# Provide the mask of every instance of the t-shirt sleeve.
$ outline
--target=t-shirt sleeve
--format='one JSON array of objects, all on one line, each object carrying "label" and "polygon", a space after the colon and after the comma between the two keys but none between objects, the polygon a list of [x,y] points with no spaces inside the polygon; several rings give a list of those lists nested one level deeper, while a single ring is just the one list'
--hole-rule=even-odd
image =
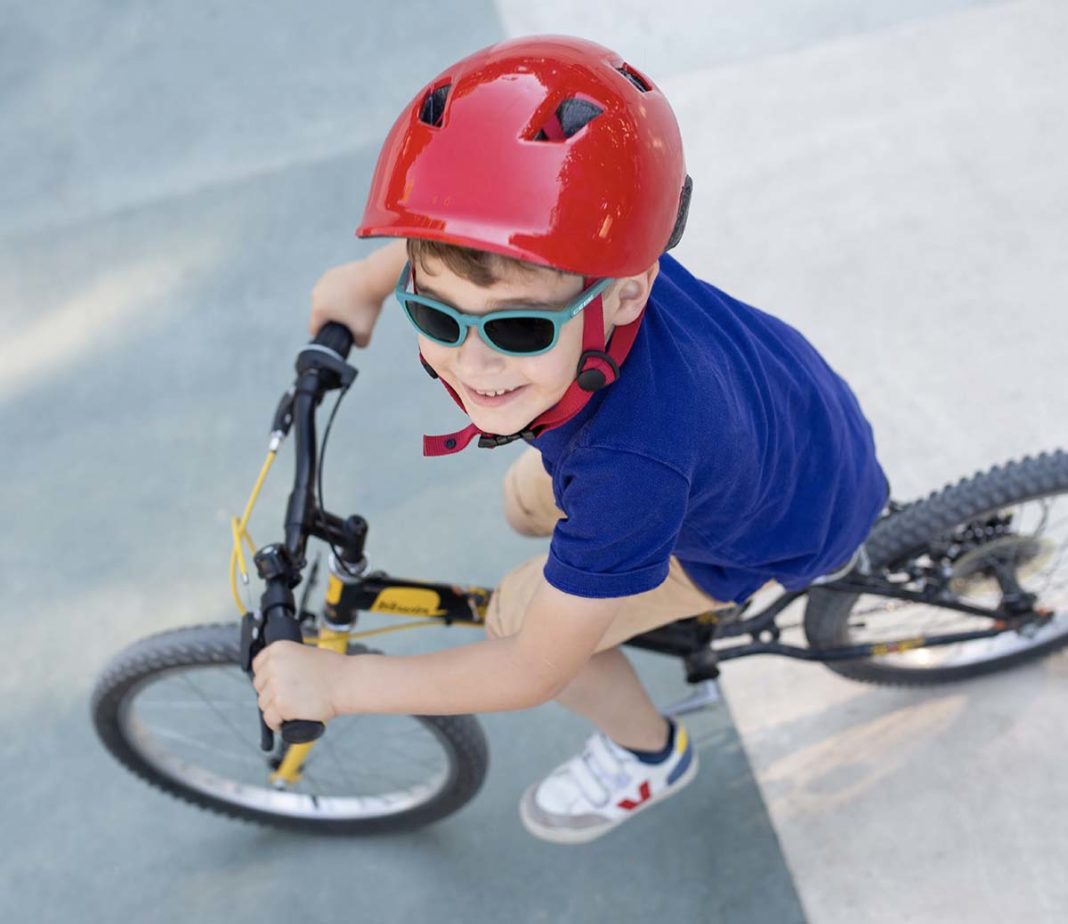
[{"label": "t-shirt sleeve", "polygon": [[664,581],[687,507],[690,482],[674,468],[640,454],[624,450],[578,448],[558,464],[554,480],[558,503],[566,515],[555,526],[543,575],[552,586],[575,596],[603,598],[628,596],[651,590]]}]

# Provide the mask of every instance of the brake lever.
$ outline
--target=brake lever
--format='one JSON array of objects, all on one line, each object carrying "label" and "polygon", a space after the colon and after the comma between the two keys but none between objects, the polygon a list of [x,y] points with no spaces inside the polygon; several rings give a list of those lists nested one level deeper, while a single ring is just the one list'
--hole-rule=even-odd
[{"label": "brake lever", "polygon": [[281,398],[275,412],[271,428],[272,451],[276,451],[288,434],[293,422],[293,409],[295,393],[295,388],[290,388]]},{"label": "brake lever", "polygon": [[[253,680],[254,674],[251,663],[265,646],[263,616],[259,610],[254,613],[246,612],[243,616],[241,622],[240,645],[239,655],[241,669]],[[263,713],[257,705],[260,728],[260,746],[263,751],[271,751],[274,747],[274,733],[265,721]]]}]

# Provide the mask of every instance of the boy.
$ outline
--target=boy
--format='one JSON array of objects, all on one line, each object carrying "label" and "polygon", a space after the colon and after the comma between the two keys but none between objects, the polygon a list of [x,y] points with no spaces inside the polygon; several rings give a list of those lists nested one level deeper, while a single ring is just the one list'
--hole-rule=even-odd
[{"label": "boy", "polygon": [[686,785],[697,773],[697,756],[682,724],[659,714],[618,645],[624,640],[681,617],[741,602],[771,579],[793,589],[851,564],[887,496],[870,429],[849,389],[796,330],[698,280],[664,252],[681,237],[690,193],[678,128],[668,102],[651,81],[609,50],[577,38],[541,37],[498,44],[462,60],[425,88],[398,119],[381,152],[358,235],[402,237],[364,259],[326,272],[313,293],[312,332],[330,318],[347,324],[365,347],[385,296],[393,290],[418,335],[421,361],[472,419],[465,431],[424,440],[426,455],[460,451],[476,436],[484,447],[522,439],[530,444],[505,475],[505,509],[510,525],[525,535],[552,536],[549,551],[503,578],[489,606],[486,641],[413,657],[350,658],[290,643],[271,644],[253,663],[259,702],[269,726],[290,718],[326,720],[346,712],[461,713],[528,708],[554,698],[597,726],[582,752],[527,789],[520,802],[521,819],[534,835],[563,844],[591,840]]}]

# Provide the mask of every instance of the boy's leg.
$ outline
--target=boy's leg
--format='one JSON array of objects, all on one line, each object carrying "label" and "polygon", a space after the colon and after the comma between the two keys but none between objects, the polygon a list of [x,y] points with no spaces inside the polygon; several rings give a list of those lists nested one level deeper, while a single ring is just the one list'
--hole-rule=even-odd
[{"label": "boy's leg", "polygon": [[590,658],[573,680],[556,698],[556,702],[587,719],[619,745],[632,750],[659,752],[667,745],[670,731],[668,722],[652,702],[629,660],[619,646],[598,652]]},{"label": "boy's leg", "polygon": [[[600,837],[639,812],[680,791],[695,778],[700,760],[683,722],[662,717],[619,645],[622,640],[675,619],[704,611],[716,603],[692,586],[676,560],[672,560],[667,581],[650,592],[626,598],[596,651],[556,699],[559,703],[593,723],[597,729],[586,741],[579,752],[530,785],[519,799],[519,815],[526,829],[535,836],[555,843],[581,843]],[[487,611],[487,632],[504,637],[519,631],[530,599],[540,584],[546,555],[539,556],[514,570],[498,585]]]},{"label": "boy's leg", "polygon": [[509,525],[521,535],[535,537],[547,537],[551,535],[556,521],[564,515],[555,505],[550,477],[543,467],[540,452],[529,446],[508,469],[503,480],[504,512]]},{"label": "boy's leg", "polygon": [[[627,598],[592,656],[556,700],[590,721],[600,730],[588,739],[581,752],[526,789],[520,801],[520,815],[526,828],[538,837],[560,843],[580,843],[600,836],[636,813],[686,786],[698,770],[698,757],[682,723],[667,721],[656,708],[619,644],[624,640],[674,620],[724,606],[696,588],[676,559],[671,560],[667,580],[652,591]],[[562,513],[554,506],[550,480],[536,451],[530,448],[511,466],[505,479],[505,510],[508,521],[521,535],[548,536]],[[499,584],[487,608],[486,629],[491,636],[506,636],[519,632],[528,604],[540,583],[547,555],[541,555],[512,570]]]},{"label": "boy's leg", "polygon": [[[604,635],[596,653],[558,697],[556,701],[591,721],[617,744],[637,750],[659,750],[666,744],[668,723],[655,708],[628,659],[618,647],[621,642],[640,633],[695,613],[730,606],[715,600],[697,588],[673,558],[666,581],[652,591],[628,599],[621,614]],[[555,521],[564,515],[555,505],[550,478],[536,449],[528,447],[507,471],[504,480],[504,510],[509,524],[521,535],[550,537]],[[507,636],[517,632],[527,605],[539,581],[547,555],[538,556],[515,569],[504,578],[490,603],[486,626],[489,634]]]},{"label": "boy's leg", "polygon": [[[654,590],[627,598],[599,644],[596,652],[556,699],[561,705],[585,717],[618,744],[636,750],[658,750],[664,746],[668,731],[667,723],[650,699],[628,659],[618,646],[627,639],[680,618],[731,605],[715,600],[695,586],[676,559],[671,559],[667,580]],[[503,578],[490,601],[487,613],[487,634],[505,637],[519,632],[528,604],[541,580],[547,554],[526,561]]]}]

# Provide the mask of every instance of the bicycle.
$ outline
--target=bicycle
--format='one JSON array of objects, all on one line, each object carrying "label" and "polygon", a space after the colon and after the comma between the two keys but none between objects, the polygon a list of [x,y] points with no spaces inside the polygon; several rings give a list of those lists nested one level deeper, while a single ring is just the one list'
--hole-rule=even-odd
[{"label": "bicycle", "polygon": [[[192,804],[232,816],[287,828],[337,834],[359,834],[419,827],[454,813],[478,793],[488,767],[487,740],[474,716],[340,716],[325,735],[321,722],[286,721],[278,737],[260,720],[260,742],[250,739],[257,709],[250,662],[263,645],[285,637],[361,657],[377,653],[360,640],[375,634],[430,625],[482,627],[492,588],[404,579],[368,569],[364,549],[369,524],[357,514],[343,519],[322,509],[322,462],[334,414],[358,373],[346,361],[352,341],[346,328],[331,323],[298,355],[296,381],[280,403],[273,419],[268,455],[241,519],[234,519],[231,582],[241,621],[178,628],[128,645],[105,666],[92,692],[91,711],[97,733],[111,754],[143,780]],[[848,679],[885,684],[936,684],[982,675],[1048,654],[1068,644],[1068,611],[1054,609],[1068,583],[1064,546],[1056,544],[1055,506],[1068,489],[1068,453],[1060,450],[1003,464],[905,504],[890,499],[849,566],[798,591],[784,591],[760,612],[749,614],[755,595],[743,603],[690,616],[630,639],[626,645],[679,658],[695,694],[663,711],[680,715],[715,701],[720,662],[766,653],[820,662]],[[249,516],[272,461],[292,427],[297,463],[280,542],[257,549],[246,531]],[[309,567],[306,546],[313,537],[330,545],[328,586],[321,612],[307,609],[318,563]],[[258,610],[248,611],[238,592],[238,573],[247,581],[242,542],[251,552],[265,587]],[[358,613],[413,617],[401,624],[357,632]],[[326,393],[339,392],[319,448],[315,414]],[[799,627],[779,625],[779,615],[801,597],[808,597]],[[395,768],[381,769],[378,763],[393,756],[401,739],[407,747]],[[782,640],[786,628],[801,628],[804,645]],[[292,593],[303,580],[305,587],[299,604]]]}]

